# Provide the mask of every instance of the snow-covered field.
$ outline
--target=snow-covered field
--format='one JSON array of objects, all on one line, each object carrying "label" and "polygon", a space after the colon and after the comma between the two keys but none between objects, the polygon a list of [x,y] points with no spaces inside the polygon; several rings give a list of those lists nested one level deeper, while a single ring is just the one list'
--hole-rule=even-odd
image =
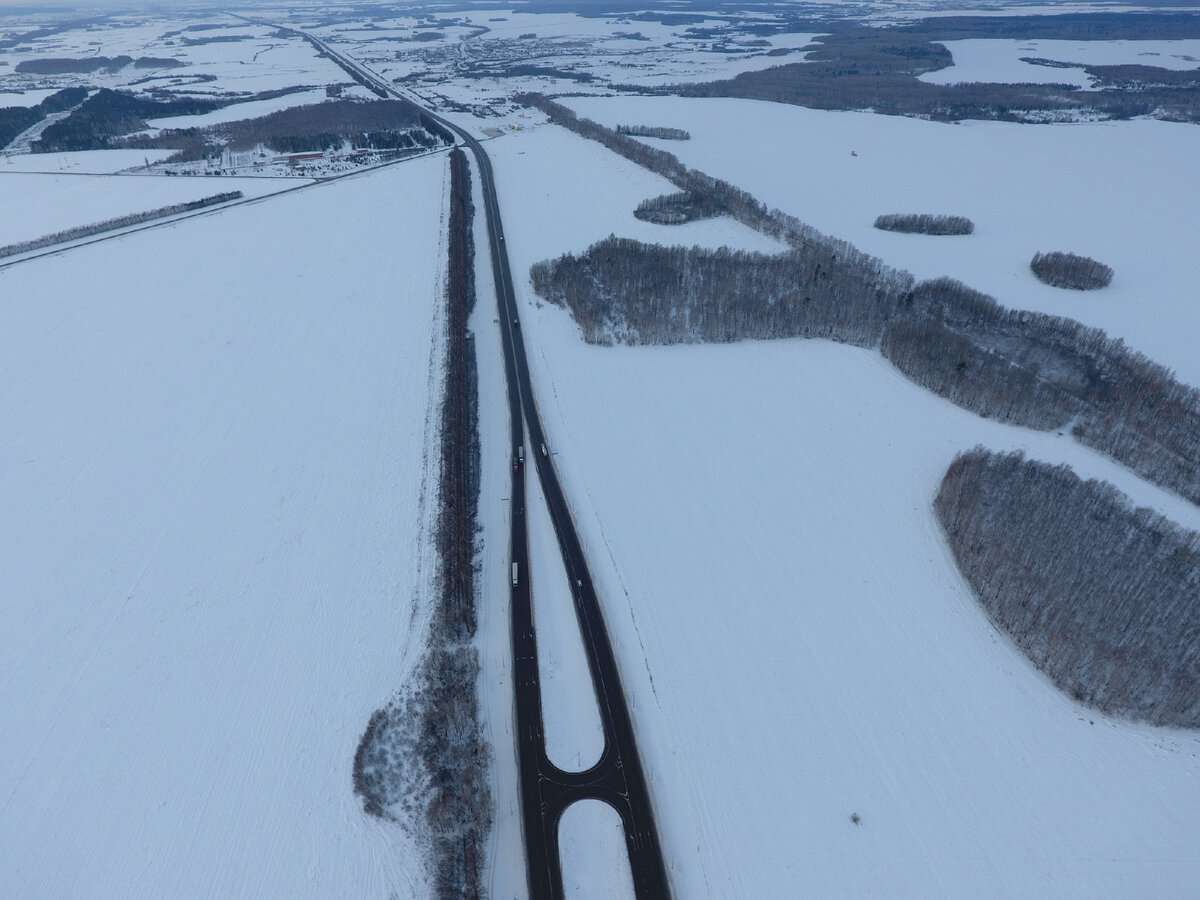
[{"label": "snow-covered field", "polygon": [[[607,84],[707,80],[801,59],[812,33],[754,35],[722,24],[476,9],[418,17],[306,3],[252,15],[307,28],[443,107],[457,121],[488,136],[539,407],[613,635],[677,897],[1186,897],[1200,881],[1200,737],[1098,718],[1061,695],[987,622],[942,543],[930,501],[952,457],[978,443],[1067,464],[1200,531],[1200,511],[1063,437],[1001,427],[915,388],[875,353],[822,342],[789,341],[694,347],[587,347],[567,315],[531,295],[528,266],[614,234],[650,241],[777,251],[780,245],[726,218],[669,228],[635,220],[634,206],[675,186],[509,101],[520,89],[607,92]],[[425,455],[437,403],[447,180],[442,154],[0,269],[0,896],[422,897],[431,891],[417,836],[365,816],[351,789],[351,760],[368,716],[410,677],[426,627],[435,461]],[[752,102],[616,96],[565,100],[598,122],[685,127],[693,140],[657,143],[686,162],[922,278],[952,275],[1007,304],[1070,316],[1106,329],[1198,385],[1200,128],[1150,121],[1037,127],[975,122],[956,125]],[[0,107],[36,103],[57,85],[164,86],[201,93],[310,89],[150,127],[214,124],[321,99],[347,75],[302,40],[229,15],[120,15],[0,51]],[[510,446],[490,265],[477,258],[483,526],[479,685],[497,806],[484,883],[491,897],[521,897],[525,881],[512,727],[508,505]],[[235,188],[257,197],[301,180],[85,176],[137,168],[170,150],[13,155],[0,161],[1,243]],[[527,494],[549,755],[567,769],[594,761],[602,739],[555,542],[534,480]],[[1018,57],[1195,68],[1200,42],[1072,42],[950,41],[956,64],[928,80],[1084,81],[1081,71],[1023,64]],[[616,815],[590,801],[570,808],[559,825],[566,887],[574,898],[631,896]],[[1084,252],[1117,270],[1111,288],[1083,295],[1042,286],[1027,269],[1036,250]],[[14,73],[20,59],[121,53],[179,58],[186,68],[46,77]],[[953,213],[975,220],[972,237],[938,238],[878,232],[871,223],[883,212]],[[917,1],[877,7],[880,22],[946,6]],[[994,13],[1064,12],[1087,4],[990,9]],[[37,27],[37,16],[10,20],[1,36]],[[512,78],[485,70],[532,66]]]},{"label": "snow-covered field", "polygon": [[428,600],[431,509],[422,503],[436,474],[425,448],[438,390],[447,177],[444,157],[432,157],[0,271],[0,572],[0,894],[16,897],[379,897],[420,895],[427,883],[414,838],[365,816],[352,790],[350,765],[369,714],[403,684],[420,651]]},{"label": "snow-covered field", "polygon": [[559,841],[565,897],[571,900],[633,900],[635,893],[626,850],[623,825],[617,812],[605,803],[592,800],[578,801],[565,811],[559,829]]},{"label": "snow-covered field", "polygon": [[218,193],[240,190],[246,198],[261,196],[295,186],[295,182],[270,181],[263,179],[170,178],[159,176],[96,176],[69,174],[31,174],[7,173],[0,162],[0,207],[20,211],[20,215],[0,218],[0,246],[43,236],[76,226],[93,224],[116,217],[208,197]]},{"label": "snow-covered field", "polygon": [[[1194,351],[1200,330],[1200,305],[1193,301],[1200,278],[1200,225],[1195,200],[1200,194],[1200,127],[1152,120],[1036,126],[989,122],[941,123],[861,113],[820,111],[754,100],[647,98],[571,98],[565,101],[580,114],[610,126],[622,122],[672,126],[690,130],[691,141],[658,142],[688,165],[731,182],[805,222],[925,279],[949,274],[1008,306],[1064,315],[1104,329],[1177,372],[1186,382],[1200,386],[1200,355]],[[1115,269],[1114,283],[1102,292],[1077,292],[1051,288],[1034,278],[1028,264],[1036,251],[1065,250],[1093,257]],[[872,227],[877,214],[923,212],[965,215],[975,223],[973,236],[934,237],[883,232]]]},{"label": "snow-covered field", "polygon": [[[912,385],[874,353],[823,342],[795,341],[673,348],[600,348],[584,345],[566,312],[538,303],[525,283],[523,326],[544,421],[594,569],[634,711],[674,889],[686,897],[903,896],[1120,896],[1185,894],[1200,878],[1192,837],[1200,828],[1200,738],[1101,719],[1062,696],[989,624],[944,547],[930,504],[953,455],[978,443],[997,449],[1024,447],[1036,458],[1069,463],[1084,476],[1102,477],[1191,528],[1200,528],[1200,510],[1143,482],[1065,437],[1008,428],[976,417]],[[559,129],[536,129],[490,142],[514,271],[609,234],[753,247],[762,239],[725,222],[672,231],[633,220],[631,200],[670,189],[666,183]],[[635,104],[613,113],[623,120],[684,127],[705,136],[678,146],[682,158],[770,198],[805,219],[824,197],[799,203],[829,171],[807,165],[802,142],[783,107],[776,139],[752,142],[788,150],[786,174],[747,146],[727,109],[719,145],[696,112],[666,100],[647,112]],[[881,131],[858,134],[903,155],[886,130],[892,120],[874,119]],[[597,119],[605,101],[572,102]],[[1164,220],[1140,216],[1136,223],[1159,234]],[[691,146],[709,148],[704,164],[684,154]]]},{"label": "snow-covered field", "polygon": [[[1200,68],[1200,40],[1124,40],[1102,41],[968,39],[942,42],[954,57],[953,66],[919,76],[921,80],[937,84],[951,84],[965,82],[1032,83],[1065,83],[1088,89],[1093,83],[1083,70],[1083,66],[1140,65],[1176,70]],[[1023,62],[1022,57],[1074,64],[1070,69]]]}]

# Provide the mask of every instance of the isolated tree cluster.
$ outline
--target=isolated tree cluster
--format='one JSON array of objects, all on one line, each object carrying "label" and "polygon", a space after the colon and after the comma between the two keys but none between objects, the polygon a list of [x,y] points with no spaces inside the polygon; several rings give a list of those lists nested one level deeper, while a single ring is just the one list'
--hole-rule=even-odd
[{"label": "isolated tree cluster", "polygon": [[650,198],[641,202],[634,210],[635,217],[641,220],[664,225],[676,225],[713,217],[723,214],[724,210],[715,200],[706,195],[683,191]]},{"label": "isolated tree cluster", "polygon": [[1106,287],[1111,283],[1114,273],[1110,267],[1092,258],[1061,251],[1036,253],[1031,261],[1030,268],[1038,279],[1053,287],[1076,290],[1094,290]]},{"label": "isolated tree cluster", "polygon": [[670,127],[638,125],[624,125],[618,124],[616,128],[617,133],[624,135],[638,137],[647,137],[671,140],[691,140],[691,135],[687,130]]},{"label": "isolated tree cluster", "polygon": [[877,217],[874,223],[875,228],[886,231],[940,236],[959,235],[969,235],[973,233],[974,225],[970,219],[962,216],[939,214],[885,214]]},{"label": "isolated tree cluster", "polygon": [[492,825],[493,811],[488,775],[492,752],[482,732],[477,691],[480,663],[473,641],[477,624],[477,569],[475,565],[480,467],[475,348],[467,323],[475,300],[470,179],[465,155],[459,148],[451,152],[451,203],[447,297],[446,379],[441,414],[440,470],[436,543],[438,559],[438,600],[433,611],[427,649],[415,687],[372,715],[354,761],[354,787],[370,814],[390,818],[418,812],[430,837],[435,894],[438,898],[482,898],[485,841]]},{"label": "isolated tree cluster", "polygon": [[183,213],[194,211],[240,199],[244,196],[240,190],[212,195],[198,200],[169,205],[152,210],[122,216],[89,225],[78,226],[41,237],[0,247],[0,258],[21,254],[123,228]]},{"label": "isolated tree cluster", "polygon": [[1159,725],[1200,728],[1200,534],[1185,530],[1148,509],[1135,507],[1109,483],[1080,479],[1070,468],[1025,460],[1021,454],[997,454],[978,448],[957,457],[942,481],[934,506],[956,562],[989,616],[1054,683],[1077,700],[1106,713]]}]

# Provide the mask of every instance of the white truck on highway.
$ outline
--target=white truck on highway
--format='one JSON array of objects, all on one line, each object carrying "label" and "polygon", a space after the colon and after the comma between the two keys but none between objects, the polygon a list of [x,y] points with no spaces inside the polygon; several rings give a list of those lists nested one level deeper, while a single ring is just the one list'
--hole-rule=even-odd
[{"label": "white truck on highway", "polygon": [[511,575],[512,587],[517,587],[519,582],[518,573],[518,563],[513,562],[511,568]]}]

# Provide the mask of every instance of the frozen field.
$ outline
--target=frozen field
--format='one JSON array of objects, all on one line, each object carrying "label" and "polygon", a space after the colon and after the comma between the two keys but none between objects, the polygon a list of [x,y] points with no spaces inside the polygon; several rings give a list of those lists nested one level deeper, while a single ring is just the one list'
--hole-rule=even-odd
[{"label": "frozen field", "polygon": [[[978,443],[997,449],[1024,447],[1038,459],[1069,462],[1083,475],[1104,478],[1190,527],[1200,527],[1200,510],[1144,483],[1065,438],[1008,428],[971,415],[913,386],[874,353],[823,342],[795,341],[673,348],[600,348],[584,345],[565,312],[538,303],[519,282],[534,382],[566,492],[572,499],[626,680],[675,890],[685,897],[1050,896],[1180,895],[1200,878],[1191,838],[1200,828],[1200,739],[1101,719],[1065,699],[989,626],[942,543],[930,504],[953,455]],[[656,228],[633,220],[631,197],[670,189],[602,149],[553,128],[491,141],[515,274],[537,260],[582,247],[610,232],[639,237]],[[754,246],[762,238],[712,221],[706,234],[657,228],[662,240]],[[699,120],[664,109],[624,119],[693,128]],[[725,141],[727,160],[746,148],[733,130]]]},{"label": "frozen field", "polygon": [[413,839],[364,815],[350,783],[354,750],[370,713],[403,684],[418,655],[426,617],[430,510],[421,503],[436,471],[424,457],[438,389],[447,171],[444,157],[433,157],[0,271],[0,509],[0,861],[6,897],[384,897],[420,895],[427,881]]},{"label": "frozen field", "polygon": [[[1139,121],[1040,126],[984,122],[947,124],[862,113],[816,111],[793,106],[744,100],[656,98],[568,99],[575,111],[608,125],[629,122],[686,128],[693,140],[660,144],[688,165],[727,180],[805,222],[923,278],[950,275],[1012,307],[1063,315],[1100,327],[1174,370],[1188,383],[1200,386],[1200,361],[1194,337],[1200,333],[1200,305],[1193,301],[1200,280],[1200,224],[1193,199],[1200,195],[1200,126],[1152,121]],[[1065,250],[1093,257],[1115,269],[1113,285],[1098,292],[1065,291],[1041,284],[1028,269],[1035,251]],[[896,211],[962,214],[975,221],[975,234],[965,237],[934,237],[883,232],[872,227],[877,215]]]},{"label": "frozen field", "polygon": [[0,218],[0,246],[48,235],[72,227],[97,223],[116,217],[199,199],[239,189],[247,199],[296,186],[296,182],[229,178],[170,178],[159,176],[128,176],[114,177],[77,175],[72,172],[36,174],[7,173],[0,162],[0,203],[5,209],[20,210],[20,215]]},{"label": "frozen field", "polygon": [[[919,76],[921,80],[937,84],[951,84],[965,82],[1034,83],[1062,83],[1091,88],[1091,81],[1082,66],[1141,65],[1176,70],[1200,68],[1200,40],[1130,40],[1094,41],[978,39],[941,41],[953,55],[953,66]],[[1073,68],[1060,68],[1021,62],[1022,58],[1044,59],[1075,64]]]}]

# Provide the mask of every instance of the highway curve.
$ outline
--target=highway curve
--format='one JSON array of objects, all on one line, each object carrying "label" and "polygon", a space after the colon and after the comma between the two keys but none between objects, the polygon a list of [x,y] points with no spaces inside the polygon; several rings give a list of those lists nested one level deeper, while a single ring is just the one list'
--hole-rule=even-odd
[{"label": "highway curve", "polygon": [[[619,672],[579,538],[549,455],[538,451],[546,442],[533,396],[491,164],[480,142],[455,124],[424,109],[425,114],[458,136],[474,155],[480,172],[500,321],[508,391],[513,467],[511,556],[518,573],[511,600],[515,718],[528,881],[532,900],[563,897],[557,826],[566,807],[581,799],[596,799],[609,803],[622,818],[636,896],[641,900],[668,900],[670,891],[650,800]],[[583,772],[567,772],[550,763],[545,747],[530,585],[525,507],[525,472],[529,459],[535,463],[570,582],[605,736],[604,749],[597,764]],[[356,73],[390,95],[413,103],[384,79],[313,36],[299,33],[352,74]],[[522,445],[530,450],[520,460]],[[522,440],[528,430],[529,444]]]}]

